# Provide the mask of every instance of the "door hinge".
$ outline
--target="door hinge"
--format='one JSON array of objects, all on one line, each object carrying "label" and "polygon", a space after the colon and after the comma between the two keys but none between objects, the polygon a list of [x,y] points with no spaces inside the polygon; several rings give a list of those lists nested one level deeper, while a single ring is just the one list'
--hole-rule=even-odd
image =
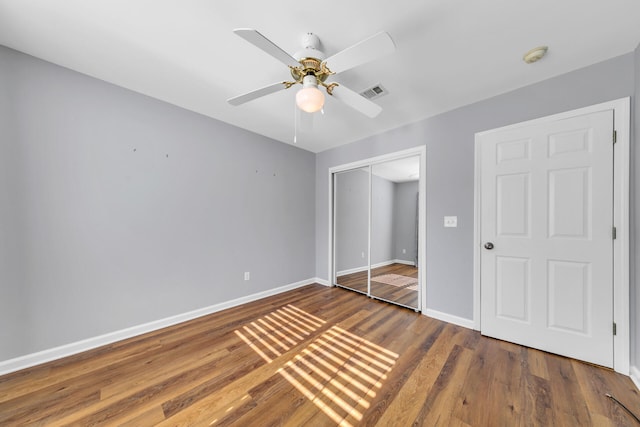
[{"label": "door hinge", "polygon": [[617,141],[617,131],[614,130],[613,133],[613,143],[615,144]]},{"label": "door hinge", "polygon": [[617,237],[617,232],[616,227],[613,227],[612,230],[612,239],[614,239],[614,241]]},{"label": "door hinge", "polygon": [[614,336],[617,335],[617,326],[615,322],[613,324],[613,334]]}]

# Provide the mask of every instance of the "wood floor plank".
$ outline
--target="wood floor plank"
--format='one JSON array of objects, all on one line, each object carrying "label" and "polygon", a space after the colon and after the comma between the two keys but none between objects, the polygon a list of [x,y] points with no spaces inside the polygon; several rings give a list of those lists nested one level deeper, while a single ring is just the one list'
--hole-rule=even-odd
[{"label": "wood floor plank", "polygon": [[531,375],[523,377],[520,394],[523,406],[523,414],[522,425],[527,425],[543,427],[556,425],[553,407],[550,381],[536,376]]},{"label": "wood floor plank", "polygon": [[545,353],[539,350],[533,349],[529,349],[527,353],[528,367],[530,373],[544,379],[550,379],[546,363]]},{"label": "wood floor plank", "polygon": [[573,361],[572,365],[580,388],[585,398],[585,402],[591,415],[594,419],[594,422],[606,425],[602,420],[607,419],[612,425],[621,426],[633,426],[635,423],[628,413],[620,406],[606,396],[607,392],[620,400],[618,396],[622,396],[621,401],[626,405],[633,405],[631,397],[638,394],[630,379],[626,387],[622,386],[624,382],[619,383],[608,380],[608,377],[616,375],[614,372],[602,369],[591,369],[590,365]]},{"label": "wood floor plank", "polygon": [[[489,425],[487,419],[490,413],[496,410],[494,406],[498,404],[495,400],[496,396],[492,398],[488,398],[494,385],[497,365],[494,360],[499,358],[499,351],[493,340],[483,340],[476,350],[473,352],[469,366],[460,389],[460,397],[462,404],[456,408],[452,415],[459,419],[472,425]],[[477,384],[483,384],[485,388],[484,393],[477,393]]]},{"label": "wood floor plank", "polygon": [[[563,358],[554,355],[550,355],[547,361],[548,370],[553,381],[550,380],[554,413],[554,417],[559,425],[594,425],[583,395],[576,378],[570,359]],[[564,402],[572,402],[568,405]]]},{"label": "wood floor plank", "polygon": [[[513,380],[521,378],[521,366],[516,354],[509,350],[505,350],[502,346],[492,353],[493,370],[493,376],[491,380],[487,382],[488,386],[488,391],[484,394],[486,401],[483,410],[478,407],[479,412],[484,412],[483,422],[487,425],[518,425],[527,421],[523,416],[524,409],[520,397],[517,393],[519,382]],[[469,424],[475,424],[469,420]]]},{"label": "wood floor plank", "polygon": [[[126,419],[133,416],[149,407],[156,406],[165,400],[168,394],[184,392],[199,387],[201,382],[208,380],[210,376],[224,371],[220,367],[223,360],[234,360],[240,367],[246,358],[250,358],[254,363],[260,363],[253,352],[247,349],[232,355],[226,348],[215,349],[206,357],[198,357],[202,354],[196,353],[188,365],[184,365],[179,369],[166,366],[166,374],[150,375],[147,382],[139,382],[139,377],[134,377],[135,386],[127,387],[118,387],[119,393],[111,394],[102,399],[91,408],[76,411],[60,420],[64,423],[77,423],[89,425],[116,419]],[[117,382],[127,384],[129,376],[124,376]]]},{"label": "wood floor plank", "polygon": [[158,423],[162,422],[165,418],[165,416],[161,406],[157,405],[125,421],[120,421],[118,424],[119,427],[135,427],[156,425]]},{"label": "wood floor plank", "polygon": [[[608,426],[631,427],[637,425],[630,415],[603,393],[610,393],[626,405],[640,413],[640,395],[630,379],[610,370],[482,336],[478,332],[442,322],[390,304],[338,288],[311,285],[66,358],[0,377],[0,425],[114,425],[207,426],[211,425],[358,426],[416,425],[433,426]],[[389,271],[403,272],[399,266]]]},{"label": "wood floor plank", "polygon": [[435,328],[420,345],[418,355],[413,357],[417,359],[417,365],[413,371],[407,374],[407,378],[393,397],[388,409],[381,414],[378,423],[382,425],[410,425],[417,416],[423,403],[429,394],[445,363],[453,347],[457,343],[454,339],[456,328],[441,324],[434,324]]},{"label": "wood floor plank", "polygon": [[454,345],[435,383],[412,424],[422,426],[442,426],[450,424],[453,414],[459,411],[464,402],[460,395],[462,387],[473,357],[473,352],[465,348],[458,345]]}]

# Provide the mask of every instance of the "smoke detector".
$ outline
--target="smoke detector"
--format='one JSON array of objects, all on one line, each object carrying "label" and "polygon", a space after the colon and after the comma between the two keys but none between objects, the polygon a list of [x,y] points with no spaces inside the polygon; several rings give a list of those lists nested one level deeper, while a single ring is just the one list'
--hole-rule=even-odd
[{"label": "smoke detector", "polygon": [[536,62],[544,57],[548,50],[548,46],[539,46],[528,51],[523,57],[524,63],[525,61],[528,65],[529,64]]}]

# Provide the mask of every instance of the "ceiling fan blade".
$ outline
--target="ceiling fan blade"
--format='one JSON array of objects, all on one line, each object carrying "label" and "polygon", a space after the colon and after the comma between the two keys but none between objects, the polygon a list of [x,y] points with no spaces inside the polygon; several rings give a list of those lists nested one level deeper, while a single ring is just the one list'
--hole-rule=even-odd
[{"label": "ceiling fan blade", "polygon": [[282,82],[278,82],[250,92],[231,98],[226,101],[235,106],[243,104],[247,102],[269,94],[285,89],[286,85]]},{"label": "ceiling fan blade", "polygon": [[342,85],[338,85],[332,89],[332,96],[365,115],[371,118],[375,117],[382,111],[382,107],[365,98],[356,92]]},{"label": "ceiling fan blade", "polygon": [[328,67],[332,72],[339,73],[391,53],[395,51],[395,44],[389,34],[385,32],[381,32],[363,40],[358,43],[335,54],[325,60]]},{"label": "ceiling fan blade", "polygon": [[257,31],[253,29],[243,28],[234,29],[233,32],[273,57],[285,64],[294,67],[301,65],[298,61],[267,38]]}]

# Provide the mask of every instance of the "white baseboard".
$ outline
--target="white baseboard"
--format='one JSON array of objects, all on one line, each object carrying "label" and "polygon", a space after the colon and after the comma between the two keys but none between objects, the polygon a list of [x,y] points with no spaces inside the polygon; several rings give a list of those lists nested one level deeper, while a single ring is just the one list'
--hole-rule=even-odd
[{"label": "white baseboard", "polygon": [[629,375],[638,390],[640,390],[640,370],[639,368],[635,366],[631,366]]},{"label": "white baseboard", "polygon": [[395,260],[386,260],[388,261],[384,261],[374,264],[371,265],[371,269],[382,267],[396,263],[395,262]]},{"label": "white baseboard", "polygon": [[397,263],[406,265],[415,266],[415,262],[411,261],[403,260],[399,259],[395,259],[394,261],[393,259],[393,263]]},{"label": "white baseboard", "polygon": [[474,324],[473,320],[463,318],[442,312],[431,309],[426,309],[424,313],[427,316],[450,323],[463,327],[470,329],[474,329]]},{"label": "white baseboard", "polygon": [[322,283],[316,277],[276,288],[242,297],[185,313],[120,330],[68,344],[0,362],[0,376],[23,369],[69,356],[129,338],[160,329],[233,307],[315,283]]},{"label": "white baseboard", "polygon": [[324,286],[330,287],[331,285],[331,283],[327,280],[316,277],[312,279],[314,282]]},{"label": "white baseboard", "polygon": [[357,267],[336,272],[336,276],[341,276],[349,274],[351,274],[368,270],[368,266],[359,266],[361,267]]}]

